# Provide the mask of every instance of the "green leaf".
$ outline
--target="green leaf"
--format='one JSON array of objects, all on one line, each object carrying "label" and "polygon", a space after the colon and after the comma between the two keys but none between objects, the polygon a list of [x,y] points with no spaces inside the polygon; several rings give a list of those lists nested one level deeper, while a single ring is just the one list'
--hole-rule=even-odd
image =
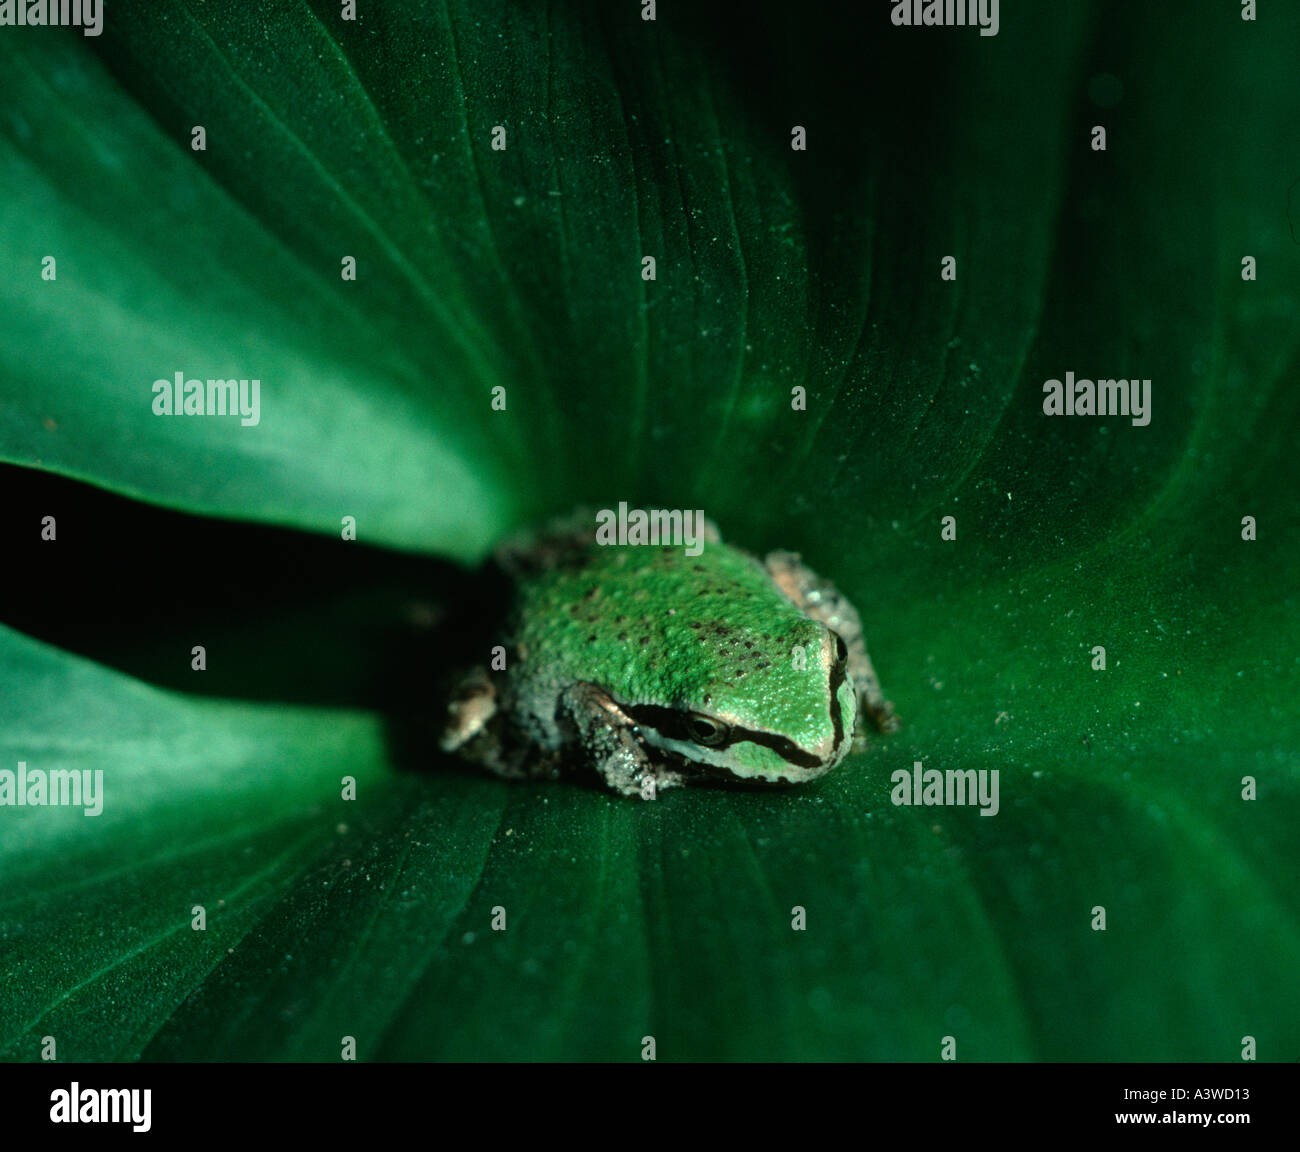
[{"label": "green leaf", "polygon": [[[104,769],[105,812],[0,808],[0,1055],[33,1060],[50,1034],[64,1059],[338,1059],[346,1035],[364,1059],[637,1059],[649,1034],[661,1059],[934,1059],[950,1034],[962,1060],[1236,1060],[1248,1035],[1265,1061],[1300,1053],[1300,852],[1296,468],[1297,261],[1285,207],[1297,174],[1284,147],[1300,12],[1274,12],[1264,32],[1215,3],[1186,4],[1176,28],[1152,12],[1085,5],[1006,12],[999,34],[891,27],[881,5],[823,21],[801,6],[760,5],[749,24],[675,5],[644,23],[635,4],[392,3],[342,23],[335,5],[115,4],[102,43],[30,34],[0,37],[3,303],[0,457],[185,510],[335,533],[354,514],[362,541],[472,561],[512,524],[582,503],[701,507],[742,547],[798,549],[862,608],[874,658],[905,725],[823,781],[789,793],[681,790],[642,805],[568,785],[511,785],[398,753],[394,715],[215,701],[162,692],[2,630],[3,767]],[[152,416],[150,384],[173,373],[261,378],[262,422]],[[1065,375],[1152,379],[1151,420],[1043,416],[1042,384]],[[895,805],[891,776],[925,768],[999,771],[999,810]],[[322,643],[317,615],[267,629],[267,660]],[[363,645],[373,602],[339,595],[335,646]],[[259,658],[235,603],[236,662]],[[207,152],[188,150],[193,125],[207,128]],[[339,279],[342,256],[357,256],[358,281]],[[39,279],[44,255],[58,256],[58,281]],[[808,128],[809,151],[790,149],[792,126]]]},{"label": "green leaf", "polygon": [[[0,676],[7,690],[0,711],[0,744],[5,771],[102,773],[98,807],[3,807],[0,861],[5,883],[0,912],[4,990],[0,1003],[0,1055],[37,1060],[41,1036],[54,1035],[63,1060],[130,1059],[293,886],[336,834],[342,778],[351,774],[362,791],[388,787],[383,731],[373,718],[360,715],[192,700],[153,689],[5,630],[0,631]],[[190,930],[193,906],[206,908],[207,931]]]}]

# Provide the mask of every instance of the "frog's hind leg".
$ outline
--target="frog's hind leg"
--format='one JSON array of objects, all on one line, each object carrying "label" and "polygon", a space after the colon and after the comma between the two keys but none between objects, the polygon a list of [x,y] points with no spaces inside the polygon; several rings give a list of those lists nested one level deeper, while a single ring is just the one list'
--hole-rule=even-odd
[{"label": "frog's hind leg", "polygon": [[496,689],[485,669],[479,666],[459,676],[453,684],[447,698],[447,711],[446,722],[439,742],[442,752],[452,752],[460,750],[483,732],[497,710]]},{"label": "frog's hind leg", "polygon": [[443,753],[453,753],[500,776],[515,779],[525,779],[529,774],[522,755],[507,752],[516,743],[502,737],[505,725],[496,687],[485,668],[477,666],[453,679],[446,700],[446,719],[438,744]]},{"label": "frog's hind leg", "polygon": [[867,651],[860,617],[854,606],[834,585],[803,564],[798,554],[785,551],[774,551],[765,558],[765,567],[781,592],[804,613],[835,631],[844,641],[848,651],[847,668],[857,689],[862,709],[880,732],[893,732],[901,726],[892,704],[885,697]]}]

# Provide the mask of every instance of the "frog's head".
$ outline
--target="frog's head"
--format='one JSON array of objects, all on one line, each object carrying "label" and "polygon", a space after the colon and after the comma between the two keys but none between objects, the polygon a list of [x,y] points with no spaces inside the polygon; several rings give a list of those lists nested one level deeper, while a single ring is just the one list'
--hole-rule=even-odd
[{"label": "frog's head", "polygon": [[847,648],[839,634],[802,615],[793,614],[779,625],[767,620],[761,633],[717,623],[699,628],[692,676],[677,668],[672,679],[677,691],[670,707],[636,702],[623,706],[647,744],[675,756],[702,775],[756,784],[792,784],[814,779],[840,764],[851,746],[857,712],[857,694],[847,670]]}]

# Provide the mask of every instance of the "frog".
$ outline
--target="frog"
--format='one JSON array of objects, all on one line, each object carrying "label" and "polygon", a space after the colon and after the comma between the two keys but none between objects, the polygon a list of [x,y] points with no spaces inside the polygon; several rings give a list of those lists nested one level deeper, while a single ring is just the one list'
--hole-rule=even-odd
[{"label": "frog", "polygon": [[866,744],[865,726],[887,734],[900,727],[894,707],[885,697],[867,650],[860,614],[847,597],[803,562],[798,553],[777,549],[760,558],[723,541],[715,523],[701,516],[697,554],[679,544],[614,544],[598,541],[595,518],[581,512],[505,541],[490,562],[506,576],[514,596],[492,660],[455,671],[447,688],[440,748],[506,779],[587,778],[616,794],[651,799],[665,789],[703,782],[761,787],[797,785],[822,777]]}]

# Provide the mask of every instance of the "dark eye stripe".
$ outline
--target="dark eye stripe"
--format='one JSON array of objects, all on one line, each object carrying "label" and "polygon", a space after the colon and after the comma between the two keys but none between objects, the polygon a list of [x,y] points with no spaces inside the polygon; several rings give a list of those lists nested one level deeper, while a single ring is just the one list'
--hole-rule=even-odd
[{"label": "dark eye stripe", "polygon": [[[636,722],[653,728],[668,739],[689,743],[694,743],[687,726],[687,714],[661,705],[622,705],[623,712]],[[811,768],[820,766],[822,762],[818,757],[801,749],[788,738],[738,727],[731,727],[729,736],[719,744],[708,746],[715,749],[722,749],[740,741],[746,741],[769,747],[788,762],[803,767]],[[842,725],[837,709],[833,702],[832,709],[837,748],[842,735]],[[843,669],[840,669],[840,680],[843,681]]]},{"label": "dark eye stripe", "polygon": [[693,742],[687,727],[687,714],[662,706],[643,704],[641,705],[624,705],[621,709],[637,724],[652,727],[667,738],[684,742]]},{"label": "dark eye stripe", "polygon": [[842,715],[838,700],[838,691],[845,681],[847,674],[846,663],[847,651],[843,640],[837,633],[833,633],[837,642],[837,657],[832,667],[829,695],[830,695],[829,706],[834,733],[834,748],[838,750],[844,738]]}]

